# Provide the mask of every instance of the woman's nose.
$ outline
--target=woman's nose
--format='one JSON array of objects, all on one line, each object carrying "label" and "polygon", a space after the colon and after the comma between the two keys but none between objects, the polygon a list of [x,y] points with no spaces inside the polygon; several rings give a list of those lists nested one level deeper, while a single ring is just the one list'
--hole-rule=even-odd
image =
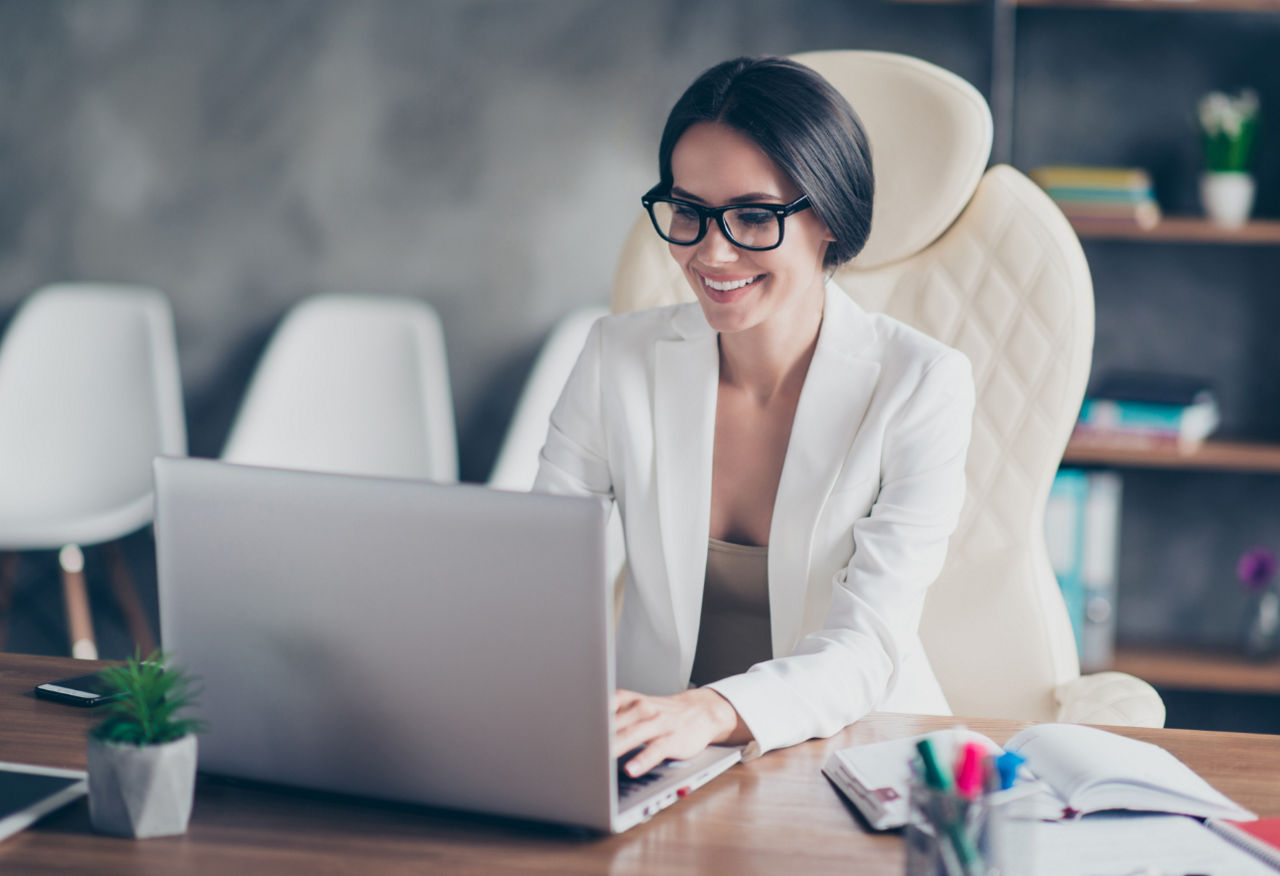
[{"label": "woman's nose", "polygon": [[698,243],[698,252],[701,260],[708,263],[726,263],[734,261],[738,258],[738,248],[724,235],[717,222],[711,221],[703,240]]}]

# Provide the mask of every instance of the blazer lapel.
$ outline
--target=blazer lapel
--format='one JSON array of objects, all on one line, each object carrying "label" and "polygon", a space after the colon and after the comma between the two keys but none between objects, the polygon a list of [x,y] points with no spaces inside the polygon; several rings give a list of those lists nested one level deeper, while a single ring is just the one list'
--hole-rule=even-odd
[{"label": "blazer lapel", "polygon": [[654,415],[657,491],[661,537],[682,673],[687,677],[694,658],[701,607],[709,529],[712,463],[719,364],[717,337],[696,306],[678,309],[672,323],[680,336],[658,342],[655,349],[655,388]]},{"label": "blazer lapel", "polygon": [[778,488],[770,529],[768,571],[773,650],[774,657],[789,655],[800,636],[804,617],[812,542],[819,514],[840,472],[873,392],[880,372],[880,364],[864,354],[874,340],[874,331],[866,314],[836,285],[829,282],[826,288],[826,303],[817,346],[800,396]]}]

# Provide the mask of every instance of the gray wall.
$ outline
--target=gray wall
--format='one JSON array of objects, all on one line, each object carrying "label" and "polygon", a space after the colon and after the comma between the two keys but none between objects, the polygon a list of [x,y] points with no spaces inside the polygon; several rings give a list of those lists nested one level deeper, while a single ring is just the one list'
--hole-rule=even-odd
[{"label": "gray wall", "polygon": [[[90,279],[150,283],[170,294],[176,315],[193,454],[216,456],[265,338],[288,305],[313,292],[351,290],[420,296],[440,310],[448,339],[464,478],[485,479],[529,361],[555,319],[577,306],[606,301],[622,236],[638,212],[638,196],[656,178],[655,155],[662,119],[681,89],[704,67],[735,54],[850,47],[901,51],[937,62],[984,88],[988,60],[981,9],[850,0],[589,2],[585,0],[474,0],[338,2],[334,0],[0,0],[0,323],[29,291],[49,281]],[[1280,16],[1021,10],[1014,161],[1023,168],[1050,161],[1134,162],[1152,167],[1161,199],[1176,212],[1195,210],[1196,143],[1190,124],[1193,101],[1209,87],[1256,86],[1267,109],[1279,103]],[[1088,243],[1098,293],[1097,369],[1122,365],[1202,372],[1217,379],[1228,433],[1280,440],[1276,277],[1280,250]],[[1127,478],[1121,631],[1130,637],[1228,639],[1239,607],[1230,575],[1235,555],[1255,539],[1280,547],[1280,479],[1145,473]],[[1280,214],[1280,161],[1260,165],[1260,212]],[[1273,111],[1268,111],[1263,145],[1280,143]]]},{"label": "gray wall", "polygon": [[7,131],[0,145],[0,315],[34,287],[54,279],[104,279],[154,284],[170,293],[176,311],[193,454],[216,455],[264,338],[289,304],[315,291],[354,290],[422,296],[440,311],[448,340],[464,478],[486,477],[526,366],[553,321],[576,306],[606,301],[622,237],[639,210],[638,196],[656,180],[656,143],[669,106],[697,72],[729,55],[843,47],[893,48],[930,58],[973,78],[984,61],[979,46],[947,37],[974,17],[974,10],[949,10],[926,21],[880,2],[582,2],[578,0],[453,0],[449,2],[189,2],[183,1],[0,2],[0,116]]}]

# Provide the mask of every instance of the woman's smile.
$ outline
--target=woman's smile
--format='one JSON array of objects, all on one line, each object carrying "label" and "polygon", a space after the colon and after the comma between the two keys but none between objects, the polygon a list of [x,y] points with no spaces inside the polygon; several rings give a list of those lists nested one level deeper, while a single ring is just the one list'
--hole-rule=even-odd
[{"label": "woman's smile", "polygon": [[766,274],[744,275],[716,274],[699,270],[695,268],[694,272],[701,280],[704,292],[710,300],[720,304],[732,303],[745,297],[765,278]]}]

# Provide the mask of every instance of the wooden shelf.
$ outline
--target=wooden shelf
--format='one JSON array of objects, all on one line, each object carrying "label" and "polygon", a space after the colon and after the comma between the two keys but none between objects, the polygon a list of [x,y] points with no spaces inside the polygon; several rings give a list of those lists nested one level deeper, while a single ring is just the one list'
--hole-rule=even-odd
[{"label": "wooden shelf", "polygon": [[1095,9],[1118,9],[1148,11],[1154,10],[1167,11],[1191,11],[1268,12],[1280,12],[1280,4],[1274,0],[1014,0],[1013,5],[1022,7]]},{"label": "wooden shelf", "polygon": [[1240,655],[1218,650],[1118,647],[1111,668],[1134,675],[1157,687],[1224,692],[1280,695],[1280,660],[1253,662]]},{"label": "wooden shelf", "polygon": [[1094,439],[1082,442],[1074,438],[1068,445],[1063,457],[1063,463],[1125,467],[1270,473],[1280,473],[1280,445],[1218,441],[1208,441],[1195,451],[1183,453],[1174,448],[1158,448],[1144,449],[1120,442],[1112,443]]},{"label": "wooden shelf", "polygon": [[[1028,8],[1061,8],[1107,10],[1150,11],[1224,12],[1250,12],[1271,13],[1280,12],[1280,0],[1005,0],[1012,6]],[[900,4],[953,6],[960,5],[973,5],[979,0],[892,0]]]},{"label": "wooden shelf", "polygon": [[1225,228],[1200,217],[1166,217],[1152,229],[1142,229],[1129,222],[1121,221],[1071,218],[1071,224],[1081,238],[1135,240],[1157,242],[1209,243],[1251,245],[1280,245],[1280,220],[1268,219],[1252,221],[1239,228]]}]

